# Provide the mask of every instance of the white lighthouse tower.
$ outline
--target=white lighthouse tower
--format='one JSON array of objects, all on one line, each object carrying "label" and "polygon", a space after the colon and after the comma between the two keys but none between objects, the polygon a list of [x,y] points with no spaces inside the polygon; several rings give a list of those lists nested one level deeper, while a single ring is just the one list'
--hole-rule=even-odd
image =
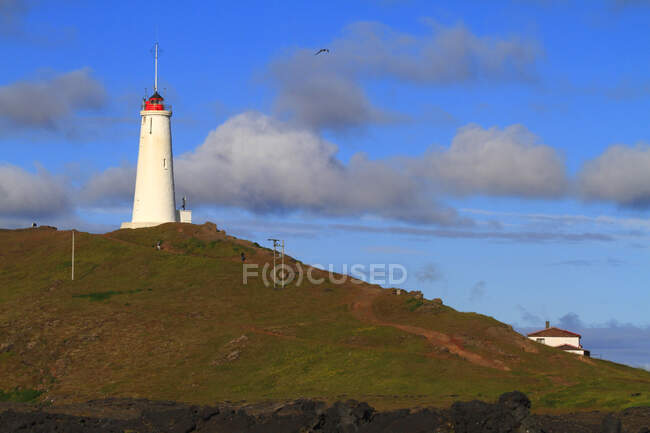
[{"label": "white lighthouse tower", "polygon": [[132,221],[123,223],[121,228],[135,228],[150,227],[169,222],[184,222],[191,223],[191,211],[185,209],[185,198],[181,210],[176,210],[175,203],[175,194],[170,120],[172,115],[171,106],[164,104],[164,99],[158,92],[158,42],[154,47],[154,93],[149,99],[145,99],[140,114],[142,119],[141,124],[136,181],[133,206]]}]

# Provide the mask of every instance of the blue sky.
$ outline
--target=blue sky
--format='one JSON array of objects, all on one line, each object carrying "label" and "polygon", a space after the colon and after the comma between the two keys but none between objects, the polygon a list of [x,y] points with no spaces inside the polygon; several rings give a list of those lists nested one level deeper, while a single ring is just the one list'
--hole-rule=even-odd
[{"label": "blue sky", "polygon": [[[262,243],[270,236],[286,239],[288,252],[310,264],[399,263],[408,268],[407,288],[422,290],[427,297],[439,297],[459,310],[484,312],[521,329],[538,328],[547,320],[583,332],[585,346],[608,358],[641,366],[650,365],[648,241],[650,237],[650,133],[647,126],[650,105],[649,34],[643,31],[650,19],[650,1],[588,1],[534,0],[445,2],[383,0],[312,2],[273,1],[207,2],[116,2],[110,3],[1,0],[0,5],[0,42],[4,67],[0,69],[0,226],[19,227],[35,222],[100,232],[115,229],[130,218],[141,97],[154,86],[151,47],[157,38],[161,43],[160,88],[175,112],[172,118],[177,194],[188,194],[196,222],[213,221],[230,232]],[[331,53],[314,56],[316,49],[327,47]]]}]

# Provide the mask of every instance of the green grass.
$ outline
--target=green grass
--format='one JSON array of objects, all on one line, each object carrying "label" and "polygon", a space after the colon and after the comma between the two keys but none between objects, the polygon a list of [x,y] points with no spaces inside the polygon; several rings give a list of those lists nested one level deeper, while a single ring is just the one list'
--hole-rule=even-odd
[{"label": "green grass", "polygon": [[91,301],[103,301],[109,299],[113,296],[119,295],[130,294],[138,293],[142,291],[142,289],[134,289],[136,290],[122,291],[108,291],[92,293],[81,294],[73,295],[73,298],[85,298]]},{"label": "green grass", "polygon": [[[536,344],[537,353],[522,351],[522,338],[507,325],[480,314],[459,312],[450,307],[407,295],[395,296],[386,291],[376,297],[371,309],[382,322],[433,330],[450,337],[467,351],[504,363],[509,370],[479,366],[432,345],[422,336],[375,322],[355,312],[354,305],[366,296],[359,285],[292,285],[281,291],[265,287],[258,278],[243,285],[240,252],[245,252],[248,263],[264,264],[272,261],[272,251],[231,237],[211,226],[168,224],[148,229],[120,230],[106,235],[76,234],[76,279],[70,280],[70,232],[36,230],[0,232],[0,337],[12,348],[0,355],[0,389],[40,390],[59,403],[110,397],[131,397],[185,401],[203,405],[225,400],[251,402],[302,397],[328,399],[355,398],[383,408],[422,405],[447,405],[458,399],[493,399],[503,392],[519,389],[529,394],[536,409],[560,411],[565,410],[617,409],[650,404],[650,373],[602,360],[581,361],[578,357]],[[26,398],[30,394],[10,392],[3,398]],[[153,246],[162,240],[162,252]]]},{"label": "green grass", "polygon": [[7,392],[0,390],[0,402],[19,402],[23,403],[36,401],[43,392],[31,389],[15,389]]}]

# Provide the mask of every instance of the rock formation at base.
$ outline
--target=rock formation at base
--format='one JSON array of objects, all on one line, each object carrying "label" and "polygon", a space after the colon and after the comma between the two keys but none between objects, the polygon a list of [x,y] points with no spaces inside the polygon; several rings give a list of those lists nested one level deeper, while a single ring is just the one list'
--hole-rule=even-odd
[{"label": "rock formation at base", "polygon": [[0,405],[0,432],[30,432],[103,433],[107,432],[170,433],[292,433],[432,433],[582,433],[649,432],[650,408],[632,408],[617,414],[607,414],[596,412],[558,416],[540,416],[530,414],[530,400],[522,393],[515,391],[502,395],[495,404],[476,401],[454,403],[450,409],[433,409],[378,411],[367,404],[355,401],[337,402],[330,406],[320,401],[301,399],[290,402],[249,405],[241,407],[225,405],[210,407],[194,406],[171,402],[154,402],[145,400],[117,399],[100,400],[67,407],[40,407],[12,404]]}]

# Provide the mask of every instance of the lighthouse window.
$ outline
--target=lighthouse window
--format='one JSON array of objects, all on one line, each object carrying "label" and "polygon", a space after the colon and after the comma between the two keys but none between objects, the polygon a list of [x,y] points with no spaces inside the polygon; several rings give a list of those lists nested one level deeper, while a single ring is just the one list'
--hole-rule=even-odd
[{"label": "lighthouse window", "polygon": [[167,160],[165,157],[163,160],[163,165],[164,169],[165,169],[169,168],[167,166]]},{"label": "lighthouse window", "polygon": [[149,132],[151,135],[152,131],[152,119],[151,117],[149,118],[150,122],[149,121],[150,125],[149,124],[150,128],[149,127],[150,131]]}]

